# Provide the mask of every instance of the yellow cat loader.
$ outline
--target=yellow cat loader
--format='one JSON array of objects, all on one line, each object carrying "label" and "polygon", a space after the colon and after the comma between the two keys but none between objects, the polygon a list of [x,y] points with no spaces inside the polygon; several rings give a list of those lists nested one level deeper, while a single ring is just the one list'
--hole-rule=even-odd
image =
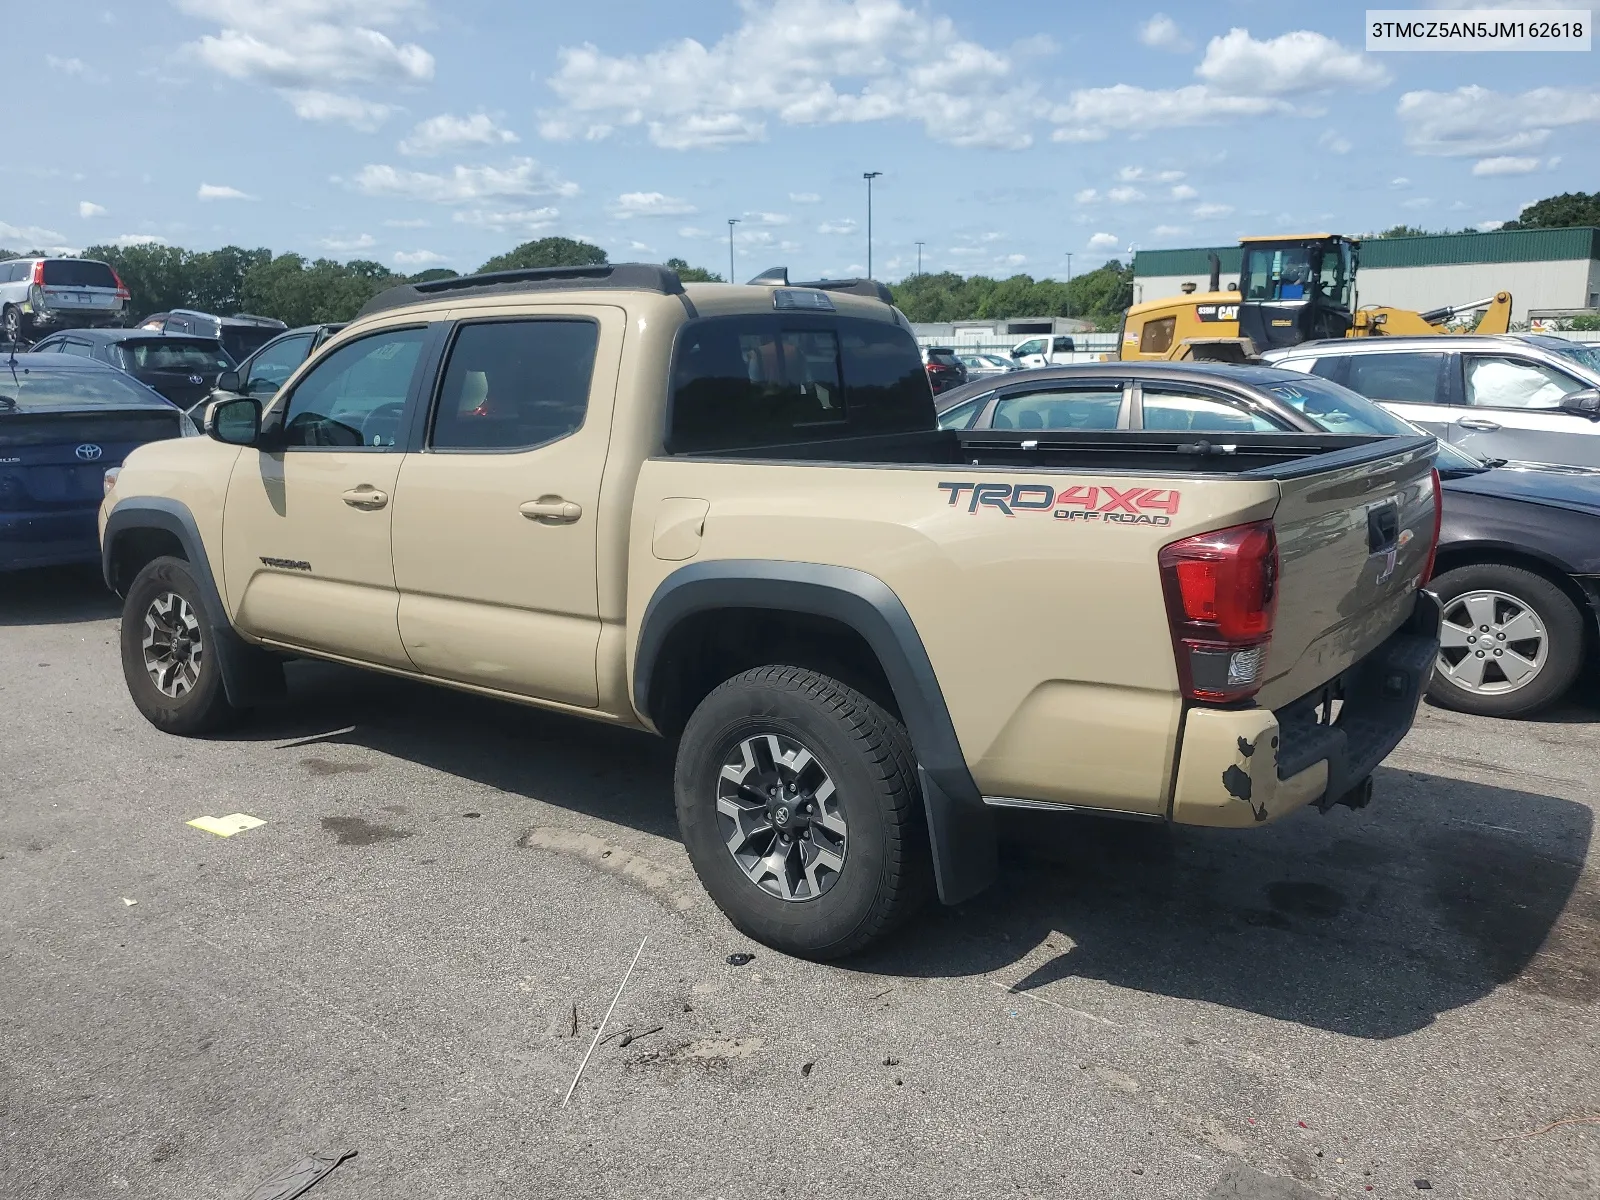
[{"label": "yellow cat loader", "polygon": [[1240,280],[1227,291],[1220,290],[1220,261],[1213,253],[1208,290],[1135,304],[1125,312],[1119,343],[1119,359],[1207,359],[1245,362],[1262,352],[1321,338],[1448,333],[1449,322],[1479,309],[1483,314],[1470,332],[1489,334],[1508,331],[1512,301],[1508,291],[1473,303],[1421,312],[1378,306],[1354,307],[1360,241],[1340,235],[1319,234],[1243,238]]}]

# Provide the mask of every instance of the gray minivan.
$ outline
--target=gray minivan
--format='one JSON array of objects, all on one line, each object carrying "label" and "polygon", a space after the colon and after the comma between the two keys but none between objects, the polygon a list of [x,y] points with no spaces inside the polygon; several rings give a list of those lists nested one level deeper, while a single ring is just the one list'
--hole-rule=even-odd
[{"label": "gray minivan", "polygon": [[63,257],[29,257],[0,261],[0,340],[24,344],[55,329],[97,327],[121,324],[130,295],[111,266],[101,261]]},{"label": "gray minivan", "polygon": [[1588,345],[1544,335],[1435,335],[1383,337],[1310,342],[1262,356],[1267,365],[1313,373],[1356,391],[1463,450],[1480,458],[1600,467],[1600,352]]}]

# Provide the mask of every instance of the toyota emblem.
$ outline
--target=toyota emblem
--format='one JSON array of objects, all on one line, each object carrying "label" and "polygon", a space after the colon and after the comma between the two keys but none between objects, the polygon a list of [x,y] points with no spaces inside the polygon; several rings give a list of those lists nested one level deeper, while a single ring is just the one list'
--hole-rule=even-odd
[{"label": "toyota emblem", "polygon": [[192,385],[198,386],[204,384],[204,376],[193,374],[188,377],[188,382]]},{"label": "toyota emblem", "polygon": [[74,452],[77,458],[86,462],[92,462],[101,458],[103,453],[101,446],[95,444],[85,443],[77,446]]}]

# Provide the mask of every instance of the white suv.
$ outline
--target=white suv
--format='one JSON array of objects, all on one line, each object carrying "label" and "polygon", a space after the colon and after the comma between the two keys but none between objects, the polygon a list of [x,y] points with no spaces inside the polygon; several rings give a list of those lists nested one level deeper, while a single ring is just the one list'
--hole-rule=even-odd
[{"label": "white suv", "polygon": [[128,306],[129,293],[114,270],[105,262],[72,258],[29,257],[0,261],[0,339],[22,344],[55,329],[96,327],[120,324]]}]

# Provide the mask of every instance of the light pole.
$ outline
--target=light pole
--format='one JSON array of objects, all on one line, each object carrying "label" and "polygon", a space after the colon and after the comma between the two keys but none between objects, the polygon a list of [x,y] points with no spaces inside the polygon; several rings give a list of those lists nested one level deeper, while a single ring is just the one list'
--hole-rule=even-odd
[{"label": "light pole", "polygon": [[731,283],[735,282],[734,245],[734,227],[741,219],[731,218],[727,220],[729,230],[729,257],[730,267],[728,281]]},{"label": "light pole", "polygon": [[1067,278],[1067,289],[1066,302],[1068,311],[1066,315],[1070,317],[1071,300],[1070,287],[1072,279],[1072,268],[1071,264],[1073,255],[1072,252],[1066,252],[1068,277]]},{"label": "light pole", "polygon": [[863,176],[867,184],[867,276],[870,280],[873,276],[872,265],[872,179],[881,176],[882,172],[878,171],[863,172]]},{"label": "light pole", "polygon": [[919,277],[922,273],[922,249],[925,244],[923,241],[917,241],[915,244],[917,248],[917,273]]}]

